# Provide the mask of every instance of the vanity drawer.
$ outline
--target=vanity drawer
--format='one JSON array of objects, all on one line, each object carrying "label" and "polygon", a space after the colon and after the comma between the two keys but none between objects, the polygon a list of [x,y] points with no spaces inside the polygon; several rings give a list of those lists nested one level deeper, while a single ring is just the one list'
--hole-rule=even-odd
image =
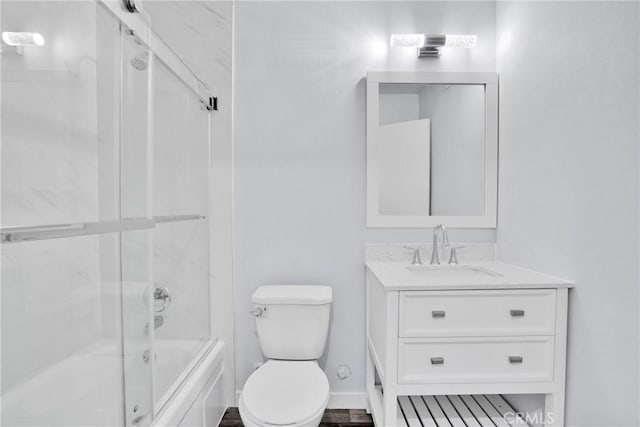
[{"label": "vanity drawer", "polygon": [[555,334],[555,290],[496,290],[464,291],[401,291],[399,298],[399,337],[434,337],[551,335]]},{"label": "vanity drawer", "polygon": [[411,339],[401,339],[399,345],[398,382],[403,383],[466,383],[489,382],[528,382],[551,381],[553,377],[553,337],[540,337],[455,338]]}]

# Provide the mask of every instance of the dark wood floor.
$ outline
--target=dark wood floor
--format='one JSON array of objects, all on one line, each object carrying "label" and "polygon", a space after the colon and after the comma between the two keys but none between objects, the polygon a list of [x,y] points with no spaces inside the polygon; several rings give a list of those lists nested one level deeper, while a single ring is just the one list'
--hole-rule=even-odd
[{"label": "dark wood floor", "polygon": [[[327,409],[319,427],[369,427],[374,426],[371,417],[363,409]],[[237,407],[232,407],[227,410],[219,426],[220,427],[243,427]]]}]

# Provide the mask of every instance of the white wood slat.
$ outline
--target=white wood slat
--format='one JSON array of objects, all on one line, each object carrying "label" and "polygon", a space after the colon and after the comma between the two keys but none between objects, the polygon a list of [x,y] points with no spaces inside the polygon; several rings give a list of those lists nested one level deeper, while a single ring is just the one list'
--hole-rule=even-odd
[{"label": "white wood slat", "polygon": [[419,419],[424,427],[438,427],[436,423],[433,419],[426,405],[423,400],[420,396],[411,396],[410,399],[414,406],[418,414]]},{"label": "white wood slat", "polygon": [[510,427],[508,423],[504,419],[500,413],[494,408],[484,395],[473,395],[473,397],[491,419],[497,427]]},{"label": "white wood slat", "polygon": [[442,410],[436,400],[433,396],[423,396],[424,401],[432,415],[438,427],[452,427],[451,424]]},{"label": "white wood slat", "polygon": [[404,414],[405,419],[408,427],[423,427],[419,419],[417,414],[414,409],[412,404],[407,396],[399,396],[398,400]]},{"label": "white wood slat", "polygon": [[474,399],[471,395],[461,395],[460,397],[465,404],[476,418],[482,427],[495,427],[495,425]]},{"label": "white wood slat", "polygon": [[466,427],[465,424],[451,403],[446,396],[442,395],[436,397],[436,399],[440,405],[440,406],[447,417],[449,421],[453,427]]},{"label": "white wood slat", "polygon": [[448,397],[454,407],[460,415],[467,427],[482,427],[478,421],[471,412],[458,395],[450,395],[446,397]]},{"label": "white wood slat", "polygon": [[[494,395],[484,395],[489,401],[492,404],[511,426],[520,427],[528,427],[528,425],[517,413],[501,395],[496,394]],[[510,414],[506,419],[505,414]]]},{"label": "white wood slat", "polygon": [[399,401],[397,403],[397,421],[396,423],[397,427],[408,427],[402,411],[401,408]]},{"label": "white wood slat", "polygon": [[397,427],[530,427],[525,421],[501,395],[495,394],[493,395],[448,395],[426,396],[399,396],[397,400]]}]

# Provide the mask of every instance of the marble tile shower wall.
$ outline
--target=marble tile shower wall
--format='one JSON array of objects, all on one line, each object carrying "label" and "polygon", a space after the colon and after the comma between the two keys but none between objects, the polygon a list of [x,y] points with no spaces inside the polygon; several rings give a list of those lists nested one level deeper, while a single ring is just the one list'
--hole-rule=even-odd
[{"label": "marble tile shower wall", "polygon": [[[95,221],[97,217],[97,162],[96,67],[95,30],[92,25],[96,18],[87,16],[85,29],[78,25],[74,30],[79,34],[84,32],[83,45],[79,45],[74,53],[76,63],[68,65],[77,69],[60,69],[53,60],[42,56],[39,52],[25,51],[23,55],[3,55],[2,70],[3,75],[2,112],[3,125],[2,132],[2,207],[2,224],[46,224],[76,221]],[[15,3],[10,7],[3,7],[3,21],[11,21],[6,12],[19,8]],[[80,65],[82,55],[86,57],[87,64]]]},{"label": "marble tile shower wall", "polygon": [[[5,2],[2,6],[2,28],[38,28],[49,42],[41,49],[25,49],[22,54],[2,54],[2,226],[67,223],[77,221],[96,221],[98,217],[98,152],[101,141],[97,132],[97,51],[98,37],[95,24],[97,11],[95,4],[74,2],[72,15],[70,4],[41,2]],[[2,387],[4,391],[40,370],[87,346],[99,336],[101,327],[99,240],[95,236],[72,239],[13,244],[2,247],[2,330],[3,366]]]},{"label": "marble tile shower wall", "polygon": [[2,333],[2,390],[6,390],[39,371],[87,346],[99,336],[101,322],[99,274],[100,269],[99,243],[96,237],[84,237],[71,239],[9,245],[2,250]]}]

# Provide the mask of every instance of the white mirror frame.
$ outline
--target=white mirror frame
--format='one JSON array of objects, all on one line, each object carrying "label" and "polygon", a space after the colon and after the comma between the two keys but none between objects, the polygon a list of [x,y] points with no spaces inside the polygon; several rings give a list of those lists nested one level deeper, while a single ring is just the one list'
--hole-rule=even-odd
[{"label": "white mirror frame", "polygon": [[[498,159],[498,74],[489,72],[431,72],[409,71],[367,72],[366,107],[366,120],[367,124],[366,151],[367,209],[367,228],[430,228],[442,223],[448,227],[461,228],[495,228],[497,223]],[[485,85],[485,146],[484,179],[484,216],[439,216],[417,215],[413,216],[395,215],[380,215],[379,210],[378,185],[377,145],[379,124],[379,87],[381,83],[454,84]]]}]

